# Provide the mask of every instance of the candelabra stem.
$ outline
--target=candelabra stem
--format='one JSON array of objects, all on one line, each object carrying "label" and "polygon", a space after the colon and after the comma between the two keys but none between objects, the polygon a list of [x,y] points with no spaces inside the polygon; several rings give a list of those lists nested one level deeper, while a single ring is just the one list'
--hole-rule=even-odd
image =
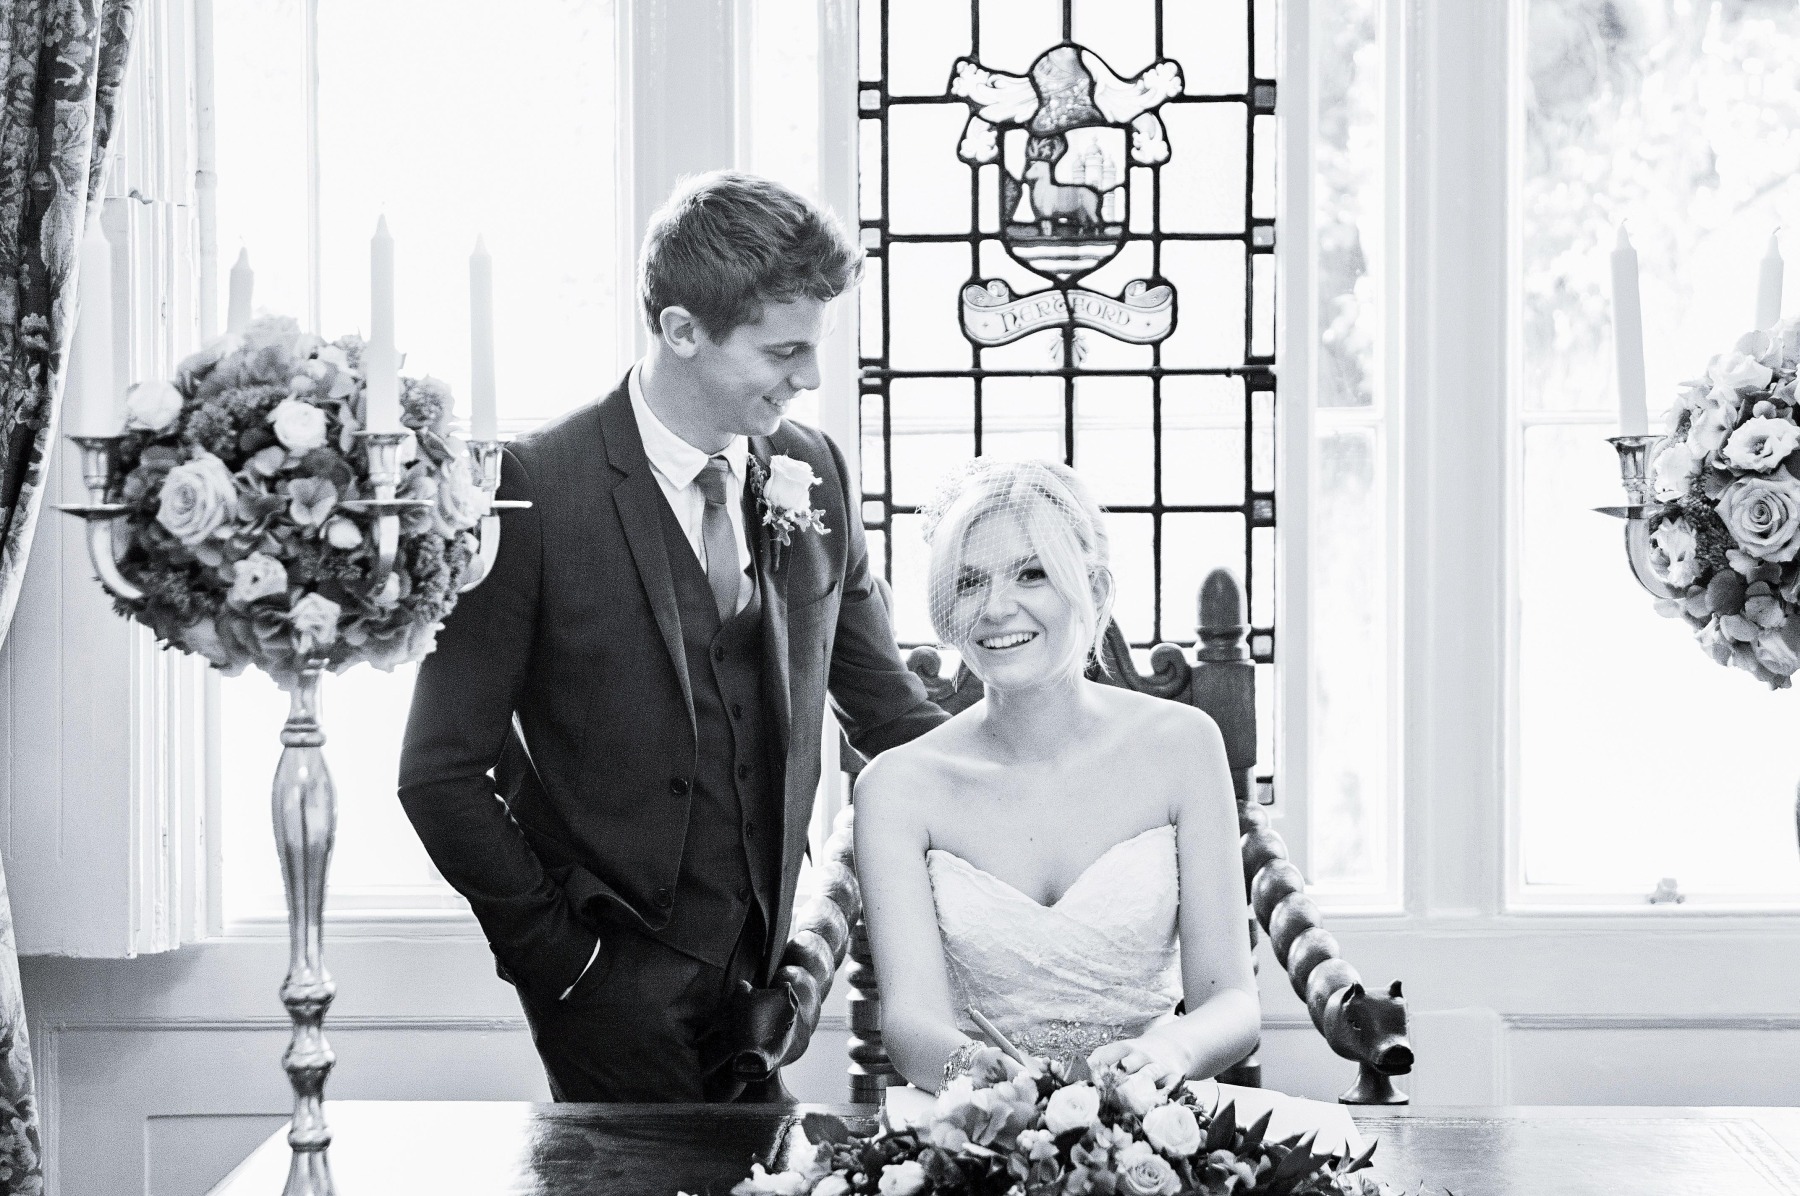
[{"label": "candelabra stem", "polygon": [[293,1153],[284,1196],[334,1196],[326,1151],[332,1138],[323,1111],[323,1087],[336,1058],[324,1036],[322,1023],[336,989],[323,964],[323,912],[328,868],[336,829],[336,794],[321,750],[325,740],[319,717],[319,689],[324,660],[308,661],[291,696],[290,714],[280,734],[284,749],[276,771],[272,793],[272,816],[289,911],[290,965],[280,994],[294,1027],[283,1062],[296,1096],[288,1138]]}]

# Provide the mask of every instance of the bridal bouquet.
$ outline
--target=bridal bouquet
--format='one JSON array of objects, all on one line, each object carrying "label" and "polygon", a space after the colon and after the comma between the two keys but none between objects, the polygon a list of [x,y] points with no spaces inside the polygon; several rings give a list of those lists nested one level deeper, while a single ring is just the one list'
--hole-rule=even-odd
[{"label": "bridal bouquet", "polygon": [[365,421],[360,339],[349,336],[328,344],[283,318],[264,318],[218,340],[180,364],[175,381],[141,384],[131,389],[116,471],[122,477],[119,566],[145,593],[140,602],[117,602],[120,612],[147,624],[163,642],[205,657],[230,676],[253,664],[290,689],[307,659],[324,659],[333,672],[365,661],[385,670],[428,654],[440,622],[453,606],[476,544],[469,532],[483,513],[486,495],[472,484],[467,448],[447,432],[452,398],[441,381],[402,378],[401,422],[410,433],[397,497],[426,501],[403,516],[394,570],[375,587],[374,517],[360,512],[356,500],[374,497],[364,443],[354,435]]},{"label": "bridal bouquet", "polygon": [[1312,1153],[1309,1137],[1276,1142],[1265,1140],[1268,1114],[1249,1127],[1238,1126],[1232,1105],[1209,1112],[1184,1085],[1165,1093],[1146,1071],[1127,1076],[1113,1068],[1076,1083],[1060,1061],[1034,1062],[1034,1069],[1009,1075],[998,1049],[979,1052],[970,1071],[946,1084],[928,1115],[916,1124],[893,1124],[886,1115],[873,1135],[852,1135],[841,1120],[815,1113],[803,1120],[811,1151],[801,1151],[786,1171],[770,1174],[760,1164],[733,1189],[733,1196],[909,1196],[948,1193],[988,1196],[1216,1196],[1250,1192],[1272,1196],[1379,1196],[1389,1189],[1363,1173],[1374,1147],[1355,1160]]},{"label": "bridal bouquet", "polygon": [[1704,378],[1685,383],[1671,415],[1671,434],[1661,442],[1652,466],[1657,502],[1648,510],[1653,569],[1683,596],[1657,602],[1660,614],[1685,619],[1714,661],[1743,668],[1774,688],[1787,688],[1800,665],[1800,477],[1800,428],[1796,422],[1796,372],[1800,365],[1800,321],[1787,320],[1770,330],[1747,333],[1733,351],[1713,357]]}]

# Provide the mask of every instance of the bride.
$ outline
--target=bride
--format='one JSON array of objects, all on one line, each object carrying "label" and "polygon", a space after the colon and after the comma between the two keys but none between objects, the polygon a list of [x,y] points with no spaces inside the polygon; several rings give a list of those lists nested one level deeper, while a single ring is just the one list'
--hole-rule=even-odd
[{"label": "bride", "polygon": [[928,526],[932,624],[986,686],[984,699],[922,737],[877,756],[858,781],[855,853],[882,996],[882,1035],[891,1060],[910,1083],[933,1092],[969,1065],[985,1041],[974,1012],[1027,1054],[1152,1073],[1162,1085],[1179,1077],[1209,1078],[1248,1055],[1258,1038],[1259,1011],[1248,941],[1234,801],[1221,737],[1210,717],[1190,706],[1087,680],[1083,670],[1107,625],[1114,590],[1102,513],[1074,472],[1059,464],[976,462],[941,495]]}]

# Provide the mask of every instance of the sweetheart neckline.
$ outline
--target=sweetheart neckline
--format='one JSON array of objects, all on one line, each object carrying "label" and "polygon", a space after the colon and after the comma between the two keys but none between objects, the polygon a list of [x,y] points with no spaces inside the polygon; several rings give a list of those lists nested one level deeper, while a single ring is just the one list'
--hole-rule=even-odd
[{"label": "sweetheart neckline", "polygon": [[1148,829],[1111,846],[1086,867],[1055,901],[1046,905],[1011,883],[949,850],[941,848],[928,848],[927,855],[940,854],[954,860],[973,872],[978,873],[1010,891],[1040,910],[1051,911],[1058,909],[1094,870],[1115,852],[1160,831],[1175,831],[1174,824],[1166,823]]}]

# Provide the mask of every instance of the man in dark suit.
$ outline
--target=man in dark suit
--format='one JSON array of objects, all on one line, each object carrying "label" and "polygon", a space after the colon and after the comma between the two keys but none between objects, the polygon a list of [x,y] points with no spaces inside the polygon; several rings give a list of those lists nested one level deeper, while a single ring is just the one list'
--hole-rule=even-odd
[{"label": "man in dark suit", "polygon": [[782,418],[795,393],[819,386],[817,354],[829,301],[854,283],[861,256],[835,223],[779,184],[728,172],[686,183],[653,219],[639,259],[639,285],[652,347],[612,393],[508,444],[499,496],[531,501],[531,509],[508,515],[494,570],[452,613],[417,680],[401,761],[400,799],[439,870],[471,902],[505,977],[517,988],[557,1100],[774,1099],[780,1079],[745,1092],[719,1066],[733,1007],[771,984],[787,933],[820,767],[821,727],[827,691],[853,745],[870,755],[915,737],[944,718],[899,659],[889,618],[869,570],[856,480],[827,436]]}]

